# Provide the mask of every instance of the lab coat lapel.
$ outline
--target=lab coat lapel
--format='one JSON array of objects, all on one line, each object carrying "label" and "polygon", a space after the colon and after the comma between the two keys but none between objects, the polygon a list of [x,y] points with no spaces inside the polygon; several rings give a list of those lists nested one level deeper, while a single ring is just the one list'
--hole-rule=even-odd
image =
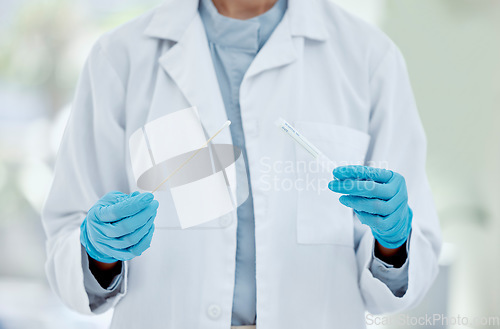
[{"label": "lab coat lapel", "polygon": [[289,13],[287,12],[269,39],[257,55],[247,72],[245,78],[247,79],[253,76],[255,76],[265,71],[287,65],[295,61],[298,57],[290,31],[290,26]]},{"label": "lab coat lapel", "polygon": [[317,0],[288,0],[288,8],[282,20],[264,46],[256,57],[246,74],[247,79],[257,75],[265,71],[290,64],[297,59],[302,47],[302,38],[307,38],[318,41],[324,41],[329,37],[323,23],[321,9]]},{"label": "lab coat lapel", "polygon": [[[202,21],[199,15],[197,14],[187,28],[178,42],[164,54],[160,57],[159,62],[162,67],[165,71],[175,82],[190,104],[198,108],[201,120],[208,134],[210,135],[217,131],[227,118],[215,71],[212,60],[206,35]],[[217,142],[222,143],[231,143],[230,129],[225,129],[217,138]]]}]

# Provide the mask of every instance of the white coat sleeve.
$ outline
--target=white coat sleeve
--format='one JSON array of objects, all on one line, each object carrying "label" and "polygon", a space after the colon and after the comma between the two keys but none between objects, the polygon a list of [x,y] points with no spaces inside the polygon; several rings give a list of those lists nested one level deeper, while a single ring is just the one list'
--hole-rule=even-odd
[{"label": "white coat sleeve", "polygon": [[[80,226],[88,211],[98,199],[109,191],[116,190],[127,193],[129,189],[125,167],[126,162],[125,135],[124,129],[125,95],[124,85],[109,61],[101,44],[97,42],[90,54],[78,83],[71,113],[57,157],[53,182],[42,213],[42,220],[47,238],[46,245],[47,254],[46,269],[48,280],[52,288],[67,306],[79,312],[88,314],[92,313],[89,303],[88,293],[85,289],[80,238]],[[118,293],[107,299],[106,308],[113,307],[126,292],[127,279],[125,274]],[[126,261],[124,265],[126,274],[128,265]],[[102,307],[99,312],[106,311]]]},{"label": "white coat sleeve", "polygon": [[370,145],[367,155],[367,165],[386,167],[404,176],[408,187],[409,205],[413,211],[412,229],[408,257],[408,284],[405,294],[400,297],[395,296],[385,283],[374,277],[370,269],[374,242],[374,238],[367,226],[356,223],[356,253],[359,271],[359,286],[368,312],[376,314],[400,311],[416,305],[422,300],[438,273],[438,257],[441,245],[441,240],[438,219],[425,171],[426,153],[426,137],[417,110],[404,59],[395,45],[391,44],[385,56],[371,74],[370,83],[371,104],[369,130],[371,137]]},{"label": "white coat sleeve", "polygon": [[83,245],[82,248],[82,267],[84,280],[84,284],[89,300],[90,309],[95,313],[99,314],[107,310],[113,306],[114,301],[113,297],[120,293],[123,293],[124,286],[121,283],[126,275],[125,270],[125,266],[122,265],[121,272],[113,278],[113,279],[107,288],[103,288],[94,276],[90,269],[89,265],[88,256]]},{"label": "white coat sleeve", "polygon": [[[375,245],[372,248],[372,259],[371,264],[369,268],[373,276],[381,281],[391,290],[394,295],[398,297],[402,297],[406,293],[408,282],[408,259],[406,259],[404,263],[401,267],[397,268],[392,265],[385,262],[375,256]],[[406,249],[407,255],[409,250],[409,243],[406,243]]]}]

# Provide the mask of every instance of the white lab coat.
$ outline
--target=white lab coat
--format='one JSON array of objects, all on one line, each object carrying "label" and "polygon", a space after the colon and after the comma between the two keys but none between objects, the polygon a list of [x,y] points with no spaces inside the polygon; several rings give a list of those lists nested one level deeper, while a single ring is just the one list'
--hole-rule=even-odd
[{"label": "white lab coat", "polygon": [[[241,112],[248,156],[255,211],[257,306],[257,325],[259,329],[296,328],[364,328],[364,311],[375,313],[398,311],[418,304],[436,276],[440,239],[438,222],[425,172],[426,142],[402,56],[395,46],[383,33],[345,12],[327,0],[289,0],[289,8],[282,21],[250,67],[242,83],[240,94]],[[202,23],[197,11],[198,0],[170,0],[161,6],[101,37],[92,50],[79,83],[69,123],[59,152],[53,185],[42,217],[48,239],[46,269],[51,286],[68,306],[82,313],[91,313],[83,276],[79,227],[89,208],[107,191],[116,190],[128,193],[137,189],[131,168],[127,138],[148,121],[190,106],[198,106],[201,119],[208,132],[214,132],[227,119]],[[160,203],[152,245],[143,255],[125,263],[125,269],[119,292],[93,311],[100,312],[115,306],[112,328],[183,328],[226,329],[230,327],[235,270],[236,220],[235,212],[194,228],[181,230],[168,190],[154,194]],[[382,165],[400,173],[407,179],[409,203],[415,213],[409,250],[408,287],[405,296],[398,298],[370,270],[374,240],[370,230],[361,224],[349,209],[342,206],[333,192],[318,190],[308,183],[319,175],[289,166],[296,162],[309,163],[309,156],[273,125],[279,116],[291,123],[334,161]],[[230,131],[226,130],[216,138],[219,143],[231,143]]]}]

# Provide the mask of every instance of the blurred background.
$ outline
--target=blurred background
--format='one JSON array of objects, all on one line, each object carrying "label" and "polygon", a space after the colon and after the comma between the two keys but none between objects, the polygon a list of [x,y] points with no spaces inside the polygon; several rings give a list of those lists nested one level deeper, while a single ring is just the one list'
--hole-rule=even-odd
[{"label": "blurred background", "polygon": [[[445,245],[440,259],[441,273],[427,297],[419,307],[406,314],[417,317],[427,313],[483,319],[497,318],[496,327],[500,326],[500,282],[497,278],[500,268],[500,167],[500,0],[335,0],[340,5],[382,29],[398,44],[406,58],[421,116],[428,138],[428,175],[440,217]],[[54,160],[67,118],[78,75],[93,43],[100,34],[140,14],[158,4],[162,0],[0,0],[0,329],[25,328],[106,328],[110,318],[110,313],[94,317],[81,316],[65,308],[48,288],[43,267],[45,259],[44,234],[40,219],[40,211],[50,184]],[[449,324],[449,328],[481,328],[489,325],[478,323]],[[404,328],[413,326],[393,324],[385,327]]]}]

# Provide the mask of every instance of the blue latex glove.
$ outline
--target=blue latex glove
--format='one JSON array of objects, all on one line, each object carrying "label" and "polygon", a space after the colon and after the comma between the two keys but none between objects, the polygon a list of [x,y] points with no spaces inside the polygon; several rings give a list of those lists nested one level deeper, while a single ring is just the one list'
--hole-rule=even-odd
[{"label": "blue latex glove", "polygon": [[412,211],[408,204],[408,198],[406,185],[404,177],[397,173],[388,170],[363,166],[344,166],[335,168],[333,174],[336,179],[330,182],[328,186],[331,191],[347,195],[341,196],[339,200],[345,206],[353,208],[361,223],[368,225],[377,241],[384,247],[394,249],[403,245],[408,238],[411,230]]},{"label": "blue latex glove", "polygon": [[109,263],[129,260],[142,254],[150,245],[154,230],[154,221],[159,204],[150,193],[143,193],[135,192],[129,195],[119,192],[110,192],[101,198],[89,211],[81,226],[80,240],[90,257],[100,262]]}]

